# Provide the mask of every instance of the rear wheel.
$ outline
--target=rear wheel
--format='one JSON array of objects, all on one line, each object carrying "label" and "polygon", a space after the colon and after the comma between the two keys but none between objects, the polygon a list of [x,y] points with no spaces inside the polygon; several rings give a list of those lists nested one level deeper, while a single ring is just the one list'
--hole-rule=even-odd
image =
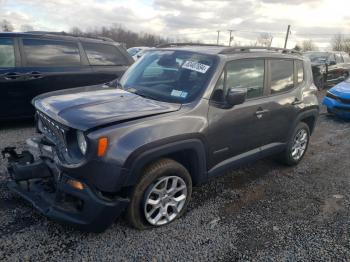
[{"label": "rear wheel", "polygon": [[190,175],[185,167],[173,160],[169,159],[162,159],[147,167],[144,171],[139,183],[135,187],[131,199],[127,213],[127,218],[130,224],[136,228],[143,229],[150,227],[155,227],[165,225],[170,223],[181,216],[185,211],[191,196],[192,190],[192,183]]},{"label": "rear wheel", "polygon": [[291,166],[296,165],[301,161],[305,154],[308,147],[310,136],[310,131],[308,125],[302,122],[300,122],[297,126],[293,133],[293,134],[288,143],[286,148],[282,154],[280,156],[280,160],[285,164]]}]

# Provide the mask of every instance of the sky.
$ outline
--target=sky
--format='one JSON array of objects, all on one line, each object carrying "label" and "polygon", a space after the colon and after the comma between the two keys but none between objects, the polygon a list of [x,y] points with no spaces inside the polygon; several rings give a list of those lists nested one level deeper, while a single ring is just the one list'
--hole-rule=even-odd
[{"label": "sky", "polygon": [[350,21],[349,0],[210,0],[206,1],[200,0],[43,0],[0,0],[0,20],[7,19],[14,25],[16,31],[22,31],[24,25],[29,25],[36,30],[61,31],[67,31],[73,27],[78,27],[84,30],[97,28],[104,26],[120,25],[135,32],[143,32],[152,33],[177,40],[201,41],[207,43],[217,43],[217,31],[220,30],[220,44],[228,44],[229,38],[229,30],[233,30],[233,41],[237,44],[245,45],[254,43],[262,33],[269,33],[273,38],[273,46],[282,47],[288,24],[291,24],[291,33],[288,47],[292,48],[304,40],[312,39],[321,49],[327,49],[332,35],[340,33],[350,35]]}]

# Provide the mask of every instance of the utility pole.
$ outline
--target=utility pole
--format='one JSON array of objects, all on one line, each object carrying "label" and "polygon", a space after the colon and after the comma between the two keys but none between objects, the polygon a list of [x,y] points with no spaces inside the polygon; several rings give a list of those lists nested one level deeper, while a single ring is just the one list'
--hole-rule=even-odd
[{"label": "utility pole", "polygon": [[232,38],[233,40],[232,33],[234,30],[227,30],[230,32],[229,41],[229,46],[231,46]]},{"label": "utility pole", "polygon": [[291,26],[289,24],[288,26],[286,35],[284,49],[288,48],[287,47],[288,39],[290,34],[290,30]]},{"label": "utility pole", "polygon": [[217,36],[217,45],[219,45],[220,31],[219,29],[217,32],[218,33]]}]

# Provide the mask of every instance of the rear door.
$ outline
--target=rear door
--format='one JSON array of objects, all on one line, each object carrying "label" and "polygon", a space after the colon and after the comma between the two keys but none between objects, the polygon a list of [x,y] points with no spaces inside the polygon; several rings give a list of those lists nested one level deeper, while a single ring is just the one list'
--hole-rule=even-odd
[{"label": "rear door", "polygon": [[120,78],[127,69],[131,62],[131,61],[126,52],[122,52],[119,48],[112,44],[91,42],[82,42],[82,46],[85,52],[89,62],[92,68],[93,74],[93,81],[95,84],[108,82],[116,78]]},{"label": "rear door", "polygon": [[23,77],[20,72],[19,68],[20,64],[20,56],[18,50],[18,43],[16,38],[10,37],[0,37],[0,119],[12,118],[23,112],[22,96],[18,91],[21,87]]},{"label": "rear door", "polygon": [[276,146],[287,141],[290,133],[293,128],[294,121],[297,117],[298,109],[302,99],[300,89],[301,91],[302,85],[306,84],[304,80],[304,68],[302,60],[284,59],[268,59],[268,96],[265,100],[265,108],[268,112],[264,115],[266,123],[266,131],[263,139],[262,140],[262,145],[263,149],[267,149],[270,146]]},{"label": "rear door", "polygon": [[23,38],[20,43],[22,62],[23,65],[19,71],[24,77],[21,85],[17,91],[23,103],[25,111],[23,111],[22,116],[33,115],[34,109],[30,102],[37,95],[48,92],[57,90],[77,87],[87,85],[87,80],[90,73],[91,75],[91,69],[88,64],[83,64],[81,57],[78,43],[74,41],[64,41],[55,39],[35,38]]}]

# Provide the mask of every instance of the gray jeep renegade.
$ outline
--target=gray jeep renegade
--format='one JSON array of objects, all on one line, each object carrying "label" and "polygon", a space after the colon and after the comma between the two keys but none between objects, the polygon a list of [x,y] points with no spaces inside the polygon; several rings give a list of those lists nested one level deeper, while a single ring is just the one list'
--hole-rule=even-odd
[{"label": "gray jeep renegade", "polygon": [[60,222],[74,225],[85,230],[97,232],[103,231],[123,212],[132,226],[140,229],[165,225],[180,217],[185,211],[191,196],[193,186],[198,185],[228,170],[270,155],[276,155],[279,160],[288,165],[297,165],[304,156],[319,113],[319,108],[312,77],[311,62],[295,51],[274,48],[201,46],[187,45],[170,45],[151,50],[127,70],[121,79],[104,88],[77,93],[57,92],[40,96],[32,101],[36,109],[38,136],[27,140],[30,150],[18,154],[14,148],[5,148],[2,153],[8,157],[9,188],[24,198],[46,216]]}]

